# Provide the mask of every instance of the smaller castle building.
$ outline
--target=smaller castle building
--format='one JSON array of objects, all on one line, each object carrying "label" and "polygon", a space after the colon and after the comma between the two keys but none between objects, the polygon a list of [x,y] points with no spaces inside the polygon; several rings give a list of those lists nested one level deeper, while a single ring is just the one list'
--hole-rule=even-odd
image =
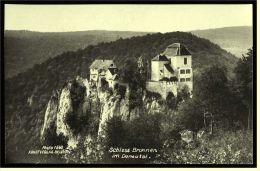
[{"label": "smaller castle building", "polygon": [[165,100],[168,94],[171,92],[176,96],[179,90],[186,86],[188,87],[190,92],[193,90],[193,82],[192,61],[192,57],[190,53],[185,46],[179,43],[175,43],[168,46],[163,53],[160,54],[153,58],[151,62],[151,80],[147,81],[146,86],[147,90],[161,94]]},{"label": "smaller castle building", "polygon": [[90,82],[98,87],[100,87],[102,83],[102,80],[107,82],[109,87],[113,89],[117,82],[118,84],[118,78],[117,71],[118,71],[117,67],[113,61],[114,60],[95,60],[91,65],[89,68],[90,70]]}]

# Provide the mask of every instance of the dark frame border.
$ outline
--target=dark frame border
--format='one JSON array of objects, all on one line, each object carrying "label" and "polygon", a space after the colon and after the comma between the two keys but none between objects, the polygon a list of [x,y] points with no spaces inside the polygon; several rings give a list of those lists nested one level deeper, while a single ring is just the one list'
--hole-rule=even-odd
[{"label": "dark frame border", "polygon": [[[257,124],[257,99],[256,97],[257,93],[256,89],[257,85],[256,83],[257,67],[256,68],[257,62],[257,40],[256,42],[257,34],[257,12],[256,14],[257,7],[256,0],[190,0],[164,0],[160,1],[152,0],[144,0],[140,1],[136,0],[111,0],[113,1],[105,0],[53,0],[55,1],[47,0],[9,0],[1,0],[1,66],[1,70],[0,68],[1,76],[1,106],[0,104],[1,112],[0,118],[1,122],[1,162],[0,167],[11,168],[24,168],[28,167],[49,168],[66,168],[64,167],[74,168],[79,167],[92,168],[98,167],[103,168],[151,168],[155,167],[162,168],[222,168],[257,168]],[[214,4],[218,5],[225,4],[252,4],[253,32],[253,56],[254,54],[253,63],[253,106],[253,144],[253,164],[39,164],[19,163],[15,163],[9,164],[5,163],[5,115],[4,117],[5,111],[4,107],[5,105],[4,73],[4,24],[5,4],[22,4],[31,5],[35,4],[44,5],[50,4],[54,5],[65,4],[63,5],[82,4],[144,4],[202,4]]]}]

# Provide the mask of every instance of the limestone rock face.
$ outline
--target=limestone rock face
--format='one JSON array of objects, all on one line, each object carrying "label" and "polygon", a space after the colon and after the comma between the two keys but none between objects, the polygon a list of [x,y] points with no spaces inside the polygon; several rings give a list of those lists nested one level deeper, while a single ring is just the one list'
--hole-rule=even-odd
[{"label": "limestone rock face", "polygon": [[118,95],[114,94],[110,95],[110,94],[106,92],[104,93],[99,93],[99,95],[100,101],[102,105],[100,118],[100,122],[98,131],[98,135],[104,137],[105,137],[103,130],[106,129],[107,125],[107,121],[114,116],[118,116],[122,118],[120,119],[127,120],[130,118],[128,117],[129,111],[129,106],[128,99],[120,99],[122,98]]},{"label": "limestone rock face", "polygon": [[50,129],[52,129],[51,127],[52,125],[56,125],[57,114],[58,110],[59,100],[58,102],[59,98],[59,92],[57,91],[55,92],[54,92],[49,101],[47,107],[45,114],[44,123],[43,127],[41,131],[41,139],[44,140],[46,136],[46,132]]},{"label": "limestone rock face", "polygon": [[[62,135],[68,139],[67,143],[69,148],[75,148],[77,144],[78,135],[74,135],[74,133],[68,123],[68,117],[76,117],[81,114],[82,115],[86,114],[86,110],[87,106],[85,101],[89,93],[87,88],[89,88],[87,80],[79,77],[72,81],[68,81],[64,87],[58,92],[55,92],[48,103],[47,108],[45,113],[45,117],[43,127],[41,133],[41,140],[45,140],[48,135],[46,134],[53,128],[57,136]],[[81,99],[76,99],[80,96],[85,96]],[[72,104],[76,101],[78,105]],[[86,90],[85,92],[79,91],[80,90]]]},{"label": "limestone rock face", "polygon": [[51,137],[54,133],[58,137],[65,137],[68,149],[76,149],[77,147],[82,148],[82,142],[84,142],[83,148],[89,153],[91,153],[91,146],[85,144],[93,144],[92,141],[94,142],[106,137],[107,124],[110,119],[115,116],[119,117],[125,121],[130,121],[141,116],[144,112],[150,114],[155,114],[159,112],[163,112],[164,108],[156,98],[147,98],[144,93],[142,98],[143,102],[143,107],[136,107],[129,111],[129,98],[130,92],[128,88],[126,88],[125,92],[119,91],[118,89],[114,90],[102,87],[98,88],[90,86],[88,80],[77,76],[76,78],[67,82],[59,92],[54,93],[49,102],[45,114],[45,118],[41,134],[43,140],[48,137],[48,133],[51,129],[52,131]]},{"label": "limestone rock face", "polygon": [[63,136],[68,136],[69,134],[69,129],[67,124],[66,126],[65,120],[66,114],[73,111],[71,99],[70,93],[71,83],[70,83],[63,89],[62,90],[59,101],[59,105],[57,115],[57,129],[56,131],[58,135],[61,134],[65,135]]},{"label": "limestone rock face", "polygon": [[64,88],[63,88],[60,96],[58,112],[57,113],[57,121],[56,125],[57,127],[56,131],[57,135],[58,135],[62,134],[63,136],[68,137],[68,146],[72,148],[75,148],[77,143],[76,137],[74,136],[72,131],[69,126],[66,122],[66,118],[69,113],[73,112],[72,102],[70,90],[71,90],[71,83],[70,83]]},{"label": "limestone rock face", "polygon": [[[73,125],[75,120],[78,122],[81,118],[81,116],[85,116],[88,118],[92,118],[94,117],[99,119],[98,125],[97,136],[106,136],[100,133],[108,126],[106,124],[108,120],[114,116],[120,116],[124,120],[129,120],[129,102],[127,92],[123,98],[115,91],[110,92],[106,90],[102,90],[90,87],[88,80],[80,77],[78,77],[75,79],[67,82],[63,88],[57,93],[52,96],[47,106],[43,127],[41,132],[41,136],[43,140],[48,136],[46,133],[47,131],[54,128],[57,136],[61,135],[67,138],[68,142],[67,141],[68,148],[76,148],[80,138],[84,137],[89,140],[91,136],[85,133],[89,131],[83,131],[76,134],[69,122],[70,118]],[[86,123],[80,122],[81,126],[87,129],[91,121],[86,121]],[[78,126],[77,123],[75,125]]]}]

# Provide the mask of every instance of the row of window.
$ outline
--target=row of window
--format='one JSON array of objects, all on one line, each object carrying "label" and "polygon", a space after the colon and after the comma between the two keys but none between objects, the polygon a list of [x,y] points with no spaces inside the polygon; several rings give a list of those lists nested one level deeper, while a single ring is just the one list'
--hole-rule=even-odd
[{"label": "row of window", "polygon": [[180,82],[186,82],[184,81],[188,82],[191,81],[191,78],[185,78],[187,79],[183,78],[180,78]]},{"label": "row of window", "polygon": [[[180,69],[180,74],[186,74],[184,73],[189,74],[191,73],[190,69],[185,69],[187,70],[182,69],[181,71]],[[186,72],[185,73],[185,71],[186,71]]]}]

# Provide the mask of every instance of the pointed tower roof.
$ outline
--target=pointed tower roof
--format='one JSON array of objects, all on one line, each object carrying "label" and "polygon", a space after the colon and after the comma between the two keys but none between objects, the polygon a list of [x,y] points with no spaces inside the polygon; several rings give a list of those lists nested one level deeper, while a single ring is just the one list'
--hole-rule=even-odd
[{"label": "pointed tower roof", "polygon": [[155,56],[157,57],[152,58],[152,61],[169,61],[169,59],[164,55],[160,55],[162,54]]},{"label": "pointed tower roof", "polygon": [[163,53],[164,55],[169,56],[180,56],[187,55],[191,55],[190,53],[185,46],[179,43],[174,43],[170,45],[165,49],[165,51]]}]

